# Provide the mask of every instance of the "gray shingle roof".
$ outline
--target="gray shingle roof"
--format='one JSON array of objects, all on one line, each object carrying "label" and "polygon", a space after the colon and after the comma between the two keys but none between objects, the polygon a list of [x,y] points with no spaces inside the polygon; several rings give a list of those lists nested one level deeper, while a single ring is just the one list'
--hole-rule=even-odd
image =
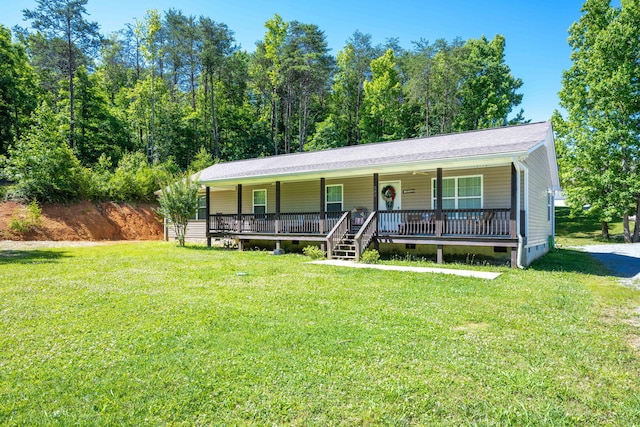
[{"label": "gray shingle roof", "polygon": [[507,156],[525,153],[545,140],[551,127],[550,122],[536,123],[421,138],[360,145],[327,150],[282,155],[216,164],[200,172],[199,182],[204,183],[242,179],[345,170],[372,167],[399,165],[406,163],[441,161],[501,155]]}]

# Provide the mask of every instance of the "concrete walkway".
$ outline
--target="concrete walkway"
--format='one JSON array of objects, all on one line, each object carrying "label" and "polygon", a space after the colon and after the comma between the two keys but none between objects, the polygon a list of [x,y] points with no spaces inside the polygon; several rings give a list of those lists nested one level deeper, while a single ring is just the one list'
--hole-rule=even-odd
[{"label": "concrete walkway", "polygon": [[401,266],[374,264],[361,264],[350,261],[334,260],[321,260],[309,262],[313,264],[330,265],[335,266],[357,268],[364,268],[394,271],[402,271],[422,273],[427,273],[446,274],[490,280],[497,278],[502,273],[484,272],[480,271],[462,270],[439,268],[418,267],[408,266]]}]

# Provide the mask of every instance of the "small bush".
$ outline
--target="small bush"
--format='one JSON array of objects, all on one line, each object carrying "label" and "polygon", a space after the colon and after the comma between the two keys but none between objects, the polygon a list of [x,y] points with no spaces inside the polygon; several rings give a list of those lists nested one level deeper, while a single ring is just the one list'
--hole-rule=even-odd
[{"label": "small bush", "polygon": [[316,246],[307,246],[302,249],[302,250],[304,254],[312,259],[316,260],[318,259],[322,259],[326,257],[325,251]]},{"label": "small bush", "polygon": [[377,250],[373,249],[366,249],[360,258],[360,262],[367,264],[376,264],[379,262],[380,258],[380,254]]},{"label": "small bush", "polygon": [[37,228],[42,226],[42,215],[40,207],[36,201],[32,201],[26,208],[16,208],[13,215],[10,220],[9,227],[13,232],[21,234],[27,233]]}]

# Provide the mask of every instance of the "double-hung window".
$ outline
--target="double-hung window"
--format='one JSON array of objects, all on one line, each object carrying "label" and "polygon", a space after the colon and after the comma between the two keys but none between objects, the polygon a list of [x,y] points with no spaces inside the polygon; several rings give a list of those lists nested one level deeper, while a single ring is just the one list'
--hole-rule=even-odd
[{"label": "double-hung window", "polygon": [[198,207],[195,214],[189,219],[194,220],[205,220],[206,218],[206,213],[207,209],[206,204],[206,197],[205,195],[201,195],[199,196],[198,197]]},{"label": "double-hung window", "polygon": [[[442,183],[442,195],[443,209],[481,209],[483,195],[482,191],[483,183],[482,175],[470,176],[443,178]],[[437,200],[437,179],[432,179],[432,208],[436,210]]]},{"label": "double-hung window", "polygon": [[267,211],[267,189],[260,189],[258,190],[253,190],[253,214],[265,214]]},{"label": "double-hung window", "polygon": [[325,204],[327,212],[341,212],[343,209],[343,184],[338,184],[336,185],[327,185],[325,195]]}]

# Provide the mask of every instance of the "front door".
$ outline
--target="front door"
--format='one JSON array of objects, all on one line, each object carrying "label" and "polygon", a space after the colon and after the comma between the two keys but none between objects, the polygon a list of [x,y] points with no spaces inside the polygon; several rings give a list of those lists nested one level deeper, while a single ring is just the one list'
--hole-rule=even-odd
[{"label": "front door", "polygon": [[379,184],[378,202],[379,210],[382,211],[401,210],[401,181],[386,181]]},{"label": "front door", "polygon": [[386,181],[379,184],[378,199],[378,204],[379,212],[378,216],[379,220],[379,230],[382,232],[392,233],[398,231],[401,220],[401,216],[400,212],[393,212],[401,209],[401,181]]}]

